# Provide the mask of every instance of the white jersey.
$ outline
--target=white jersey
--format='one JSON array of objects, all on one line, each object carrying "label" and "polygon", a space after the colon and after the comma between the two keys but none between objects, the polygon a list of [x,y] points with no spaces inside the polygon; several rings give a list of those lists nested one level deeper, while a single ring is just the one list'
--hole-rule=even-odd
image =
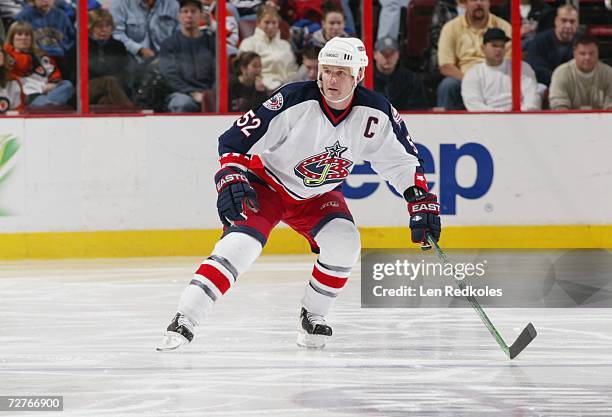
[{"label": "white jersey", "polygon": [[331,110],[323,99],[315,81],[308,81],[289,84],[281,88],[268,100],[255,110],[250,110],[237,120],[219,139],[219,151],[222,166],[232,165],[248,171],[264,181],[280,193],[283,198],[297,201],[309,199],[338,188],[350,173],[354,166],[362,160],[370,162],[372,167],[381,177],[390,182],[399,193],[416,184],[426,190],[426,184],[417,151],[399,114],[383,96],[360,86],[356,88],[351,105],[341,113]]}]

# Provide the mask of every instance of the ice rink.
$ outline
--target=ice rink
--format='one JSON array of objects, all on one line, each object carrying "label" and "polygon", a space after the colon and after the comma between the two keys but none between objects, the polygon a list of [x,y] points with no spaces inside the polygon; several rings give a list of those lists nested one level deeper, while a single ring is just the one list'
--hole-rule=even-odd
[{"label": "ice rink", "polygon": [[53,413],[25,412],[14,413],[0,412],[0,416],[212,416],[316,417],[403,416],[496,416],[513,417],[612,416],[612,309],[488,309],[489,316],[510,344],[528,322],[533,322],[540,335],[514,362],[507,359],[472,309],[360,309],[359,270],[354,273],[329,320],[335,332],[325,351],[300,350],[295,344],[300,299],[312,267],[313,256],[262,257],[250,271],[239,278],[237,286],[215,306],[204,325],[197,329],[195,341],[178,352],[160,353],[154,350],[175,310],[180,294],[199,264],[200,258],[156,258],[117,260],[24,261],[0,262],[0,395],[64,395],[64,411]]}]

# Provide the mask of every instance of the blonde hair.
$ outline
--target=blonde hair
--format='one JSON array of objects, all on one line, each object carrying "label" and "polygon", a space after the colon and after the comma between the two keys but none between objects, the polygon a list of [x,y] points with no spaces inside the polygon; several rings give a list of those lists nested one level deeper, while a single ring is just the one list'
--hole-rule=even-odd
[{"label": "blonde hair", "polygon": [[30,36],[31,40],[30,50],[26,52],[31,52],[37,55],[41,55],[41,52],[36,44],[34,31],[32,27],[29,22],[23,21],[15,21],[10,25],[5,41],[5,45],[10,45],[14,46],[13,43],[15,35],[20,34],[27,34]]},{"label": "blonde hair", "polygon": [[112,14],[108,11],[104,9],[93,9],[88,14],[88,31],[90,35],[94,27],[100,24],[105,23],[109,23],[114,30],[115,26]]},{"label": "blonde hair", "polygon": [[280,21],[280,15],[279,15],[277,10],[274,6],[266,5],[262,5],[257,9],[256,18],[256,23],[259,24],[262,19],[266,16],[271,16],[275,18]]}]

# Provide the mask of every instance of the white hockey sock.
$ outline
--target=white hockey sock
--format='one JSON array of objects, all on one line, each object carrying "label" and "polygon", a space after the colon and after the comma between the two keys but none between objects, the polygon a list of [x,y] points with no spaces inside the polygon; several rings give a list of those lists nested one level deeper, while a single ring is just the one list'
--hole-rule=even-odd
[{"label": "white hockey sock", "polygon": [[317,261],[313,269],[312,276],[309,283],[306,287],[304,296],[302,300],[302,305],[311,313],[317,314],[325,316],[329,313],[342,289],[346,283],[350,272],[350,268],[333,267],[328,265],[324,265]]},{"label": "white hockey sock", "polygon": [[314,266],[311,279],[305,290],[302,304],[310,313],[319,314],[325,316],[329,313],[342,289],[346,283],[352,267],[358,259],[360,250],[360,238],[358,230],[352,222],[345,219],[338,218],[332,220],[323,227],[314,238],[320,248],[320,255]]},{"label": "white hockey sock", "polygon": [[191,319],[197,325],[202,322],[207,310],[224,294],[231,288],[240,274],[249,268],[262,251],[262,246],[256,239],[244,233],[232,232],[225,236],[216,244],[212,254],[199,267],[190,283],[184,291],[179,302],[178,311]]}]

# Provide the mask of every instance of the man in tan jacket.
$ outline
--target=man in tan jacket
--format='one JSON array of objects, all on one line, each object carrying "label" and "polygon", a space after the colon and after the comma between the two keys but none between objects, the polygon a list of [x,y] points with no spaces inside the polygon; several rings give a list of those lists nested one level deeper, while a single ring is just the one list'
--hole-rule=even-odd
[{"label": "man in tan jacket", "polygon": [[574,59],[557,67],[552,75],[549,98],[551,109],[559,110],[576,109],[612,109],[612,67],[599,61],[599,51],[597,40],[590,36],[582,35],[574,41],[573,52]]},{"label": "man in tan jacket", "polygon": [[[440,72],[445,77],[438,87],[437,94],[437,106],[449,110],[465,110],[461,96],[461,81],[465,73],[473,66],[484,61],[484,55],[482,51],[483,37],[484,32],[490,28],[501,28],[509,38],[512,33],[511,24],[489,12],[490,6],[489,0],[466,0],[465,5],[466,10],[464,15],[458,16],[445,24],[441,33],[438,46],[438,60]],[[507,56],[510,56],[511,48],[511,43],[507,42]]]}]

